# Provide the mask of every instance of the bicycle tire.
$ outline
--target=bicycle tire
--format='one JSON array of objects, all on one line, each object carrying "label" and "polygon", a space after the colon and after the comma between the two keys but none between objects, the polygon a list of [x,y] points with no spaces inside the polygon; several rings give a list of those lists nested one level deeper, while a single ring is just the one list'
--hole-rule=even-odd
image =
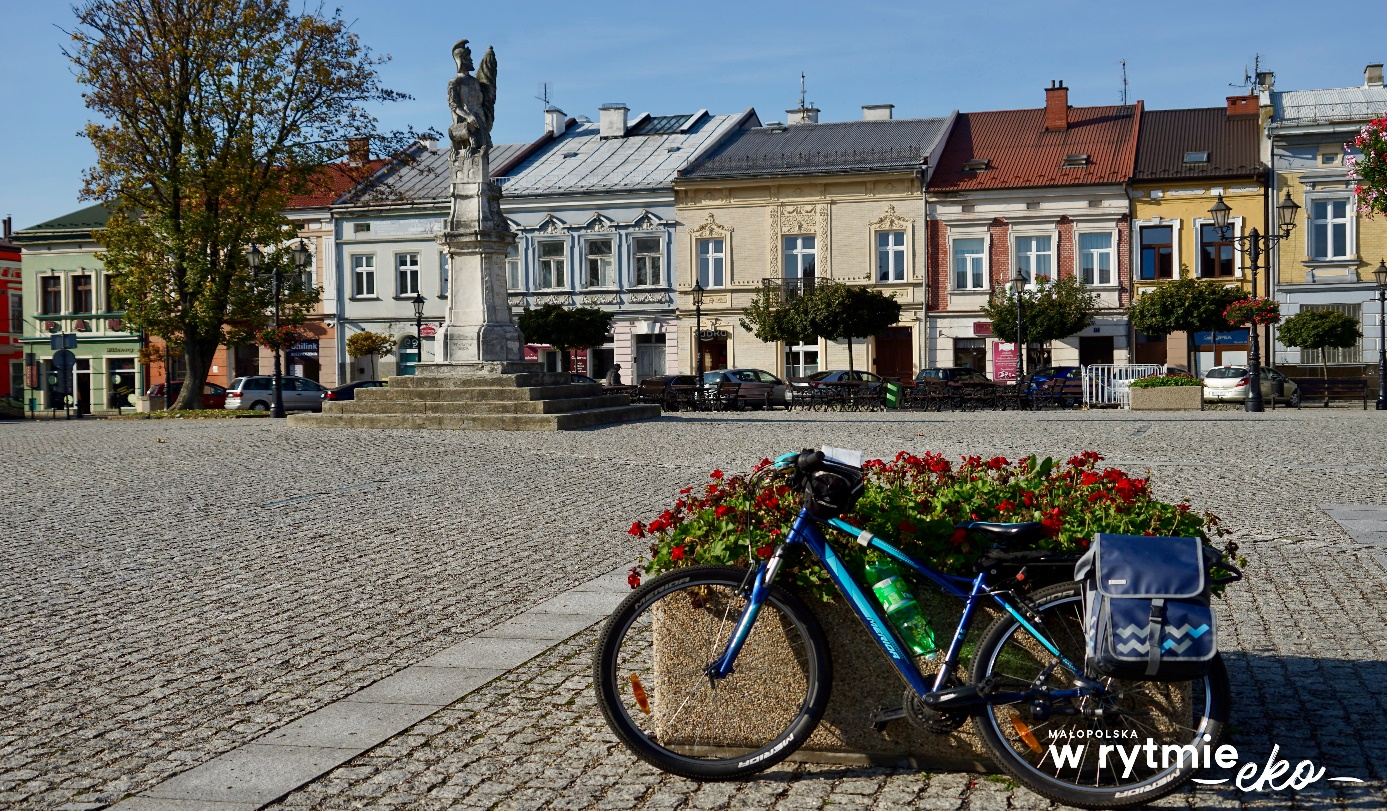
[{"label": "bicycle tire", "polygon": [[[715,682],[702,672],[722,651],[747,601],[737,595],[747,570],[724,566],[694,566],[655,577],[627,597],[604,625],[594,653],[594,679],[600,710],[613,732],[638,757],[666,772],[701,781],[733,780],[763,771],[793,753],[814,732],[828,702],[832,678],[828,643],[816,618],[801,600],[778,586],[773,587],[729,677]],[[758,669],[785,663],[787,652],[796,658],[800,673],[776,671],[774,681],[757,681]],[[662,649],[668,661],[655,663],[655,635],[665,633],[673,641]],[[685,709],[697,698],[711,698],[685,715]],[[643,672],[650,681],[648,686],[638,677]]]},{"label": "bicycle tire", "polygon": [[[1126,682],[1104,679],[1113,692],[1102,706],[1114,717],[1054,716],[1039,722],[1025,705],[985,705],[973,712],[974,726],[998,765],[1012,777],[1043,796],[1060,803],[1089,809],[1118,809],[1148,804],[1183,787],[1200,767],[1183,756],[1148,769],[1140,756],[1125,776],[1117,770],[1124,763],[1114,750],[1109,752],[1117,766],[1103,767],[1094,753],[1102,754],[1103,740],[1114,740],[1130,754],[1131,746],[1164,734],[1157,746],[1194,745],[1196,753],[1212,752],[1218,745],[1228,714],[1231,693],[1222,659],[1216,659],[1206,677],[1188,682]],[[1011,691],[1028,678],[1027,669],[1059,661],[1033,641],[1012,615],[1003,613],[984,633],[973,664],[972,680],[979,685],[992,676],[996,690]],[[1030,598],[1048,637],[1077,666],[1083,662],[1082,598],[1078,584],[1061,584],[1038,591]],[[1048,773],[1044,763],[1065,743],[1085,746],[1070,777]],[[1059,665],[1047,682],[1055,687],[1073,686],[1068,670]],[[1142,726],[1129,718],[1150,717],[1151,723]],[[1051,745],[1042,751],[1041,734]]]}]

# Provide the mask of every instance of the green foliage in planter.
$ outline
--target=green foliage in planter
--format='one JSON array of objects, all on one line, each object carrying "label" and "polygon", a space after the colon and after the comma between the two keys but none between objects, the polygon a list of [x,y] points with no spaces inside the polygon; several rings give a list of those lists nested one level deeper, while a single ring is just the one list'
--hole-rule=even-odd
[{"label": "green foliage in planter", "polygon": [[[1224,532],[1213,513],[1197,513],[1185,502],[1170,504],[1151,497],[1148,478],[1137,478],[1115,468],[1098,468],[1102,456],[1087,451],[1062,463],[1032,456],[1022,459],[964,457],[957,465],[932,452],[919,457],[902,451],[892,461],[872,460],[864,463],[865,492],[846,520],[881,536],[911,555],[946,572],[967,574],[987,546],[954,525],[968,520],[1043,521],[1048,535],[1036,547],[1062,552],[1081,553],[1096,532],[1201,537],[1208,543]],[[656,574],[695,564],[747,565],[750,561],[768,558],[793,523],[802,499],[782,479],[753,485],[752,476],[713,470],[710,484],[682,489],[675,504],[648,523],[634,522],[629,531],[632,536],[652,538],[645,573]],[[830,602],[837,593],[819,564],[792,557],[781,575],[811,596]],[[867,552],[855,543],[835,546],[849,567],[860,574]],[[764,459],[752,472],[763,470],[770,462]]]},{"label": "green foliage in planter", "polygon": [[1135,380],[1130,383],[1130,388],[1139,389],[1171,387],[1197,387],[1202,386],[1202,381],[1198,378],[1183,374],[1155,375]]}]

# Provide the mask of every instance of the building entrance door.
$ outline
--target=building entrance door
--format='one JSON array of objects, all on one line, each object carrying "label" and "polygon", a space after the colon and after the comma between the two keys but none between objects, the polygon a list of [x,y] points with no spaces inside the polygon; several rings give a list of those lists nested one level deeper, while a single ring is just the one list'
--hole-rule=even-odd
[{"label": "building entrance door", "polygon": [[702,339],[700,348],[703,356],[703,369],[708,372],[727,368],[727,338],[714,337]]},{"label": "building entrance door", "polygon": [[662,334],[656,335],[636,335],[636,366],[634,383],[638,383],[647,378],[666,374],[666,336]]},{"label": "building entrance door", "polygon": [[874,364],[876,374],[884,378],[894,378],[905,381],[913,378],[912,330],[908,327],[891,327],[874,337]]},{"label": "building entrance door", "polygon": [[74,397],[76,409],[79,414],[91,414],[91,360],[84,358],[78,358],[74,370]]},{"label": "building entrance door", "polygon": [[399,365],[398,374],[403,376],[414,375],[416,371],[416,365],[419,360],[419,339],[414,336],[407,336],[400,341],[399,348]]},{"label": "building entrance door", "polygon": [[1114,339],[1110,336],[1081,336],[1079,340],[1079,362],[1081,366],[1092,365],[1110,365],[1114,363]]}]

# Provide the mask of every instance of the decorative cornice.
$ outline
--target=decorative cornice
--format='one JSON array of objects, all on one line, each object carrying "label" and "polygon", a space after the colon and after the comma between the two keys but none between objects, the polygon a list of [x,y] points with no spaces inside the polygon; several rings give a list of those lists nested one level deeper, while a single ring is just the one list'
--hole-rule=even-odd
[{"label": "decorative cornice", "polygon": [[898,214],[891,203],[886,209],[882,216],[870,222],[869,227],[874,230],[904,230],[910,227],[913,221]]},{"label": "decorative cornice", "polygon": [[734,228],[720,224],[716,220],[713,213],[709,212],[704,222],[698,226],[690,229],[690,234],[695,238],[709,238],[724,237],[733,232]]}]

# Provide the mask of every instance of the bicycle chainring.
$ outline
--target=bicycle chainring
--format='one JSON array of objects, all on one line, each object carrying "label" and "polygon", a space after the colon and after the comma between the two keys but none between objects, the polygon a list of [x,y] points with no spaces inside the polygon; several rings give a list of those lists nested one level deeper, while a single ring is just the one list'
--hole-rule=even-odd
[{"label": "bicycle chainring", "polygon": [[[968,714],[960,711],[942,712],[928,707],[911,688],[906,688],[904,698],[904,707],[906,718],[912,726],[934,734],[947,734],[957,730],[968,720]],[[960,686],[956,678],[951,677],[945,682],[944,688]]]}]

